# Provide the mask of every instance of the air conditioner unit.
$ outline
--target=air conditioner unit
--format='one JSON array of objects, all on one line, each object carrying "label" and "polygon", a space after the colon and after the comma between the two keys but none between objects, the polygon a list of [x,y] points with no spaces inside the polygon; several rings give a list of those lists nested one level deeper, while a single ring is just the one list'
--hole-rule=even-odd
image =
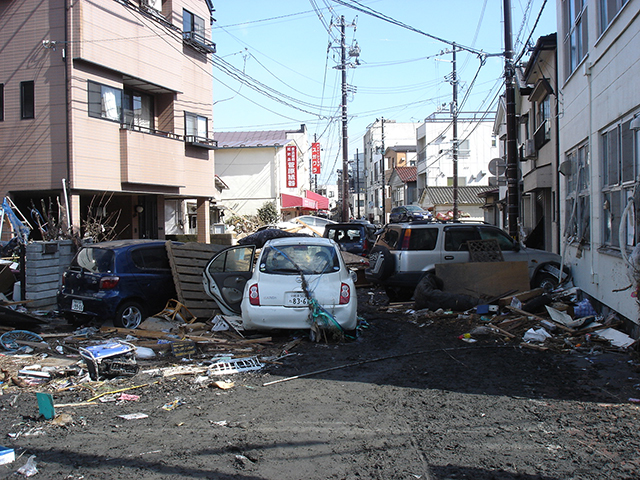
[{"label": "air conditioner unit", "polygon": [[537,151],[535,147],[535,144],[534,139],[526,139],[524,145],[524,155],[526,159],[533,159],[537,158]]}]

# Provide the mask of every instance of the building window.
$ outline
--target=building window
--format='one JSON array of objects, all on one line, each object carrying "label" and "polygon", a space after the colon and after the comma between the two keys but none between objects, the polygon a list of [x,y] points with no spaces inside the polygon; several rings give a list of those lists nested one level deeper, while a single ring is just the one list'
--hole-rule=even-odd
[{"label": "building window", "polygon": [[123,122],[126,128],[131,129],[138,129],[144,131],[150,132],[154,130],[154,125],[153,96],[137,92],[124,90],[123,98],[123,113],[124,117]]},{"label": "building window", "polygon": [[636,175],[638,171],[636,155],[634,148],[635,132],[630,129],[630,120],[616,125],[601,134],[601,153],[603,169],[603,183],[602,187],[604,216],[603,227],[603,244],[611,247],[620,248],[621,240],[626,245],[634,245],[635,225],[631,214],[626,220],[626,238],[619,239],[620,224],[629,198],[633,196]]},{"label": "building window", "polygon": [[590,191],[589,171],[590,171],[588,150],[588,144],[583,144],[567,153],[566,156],[566,161],[569,166],[566,170],[565,183],[566,188],[565,207],[565,225],[567,237],[572,241],[585,245],[590,243]]},{"label": "building window", "polygon": [[204,19],[192,13],[187,10],[183,10],[183,39],[185,43],[202,52],[203,53],[215,53],[216,51],[215,44],[206,39],[205,23]]},{"label": "building window", "polygon": [[0,84],[0,121],[4,121],[4,84]]},{"label": "building window", "polygon": [[185,112],[185,135],[188,137],[195,137],[194,140],[206,140],[208,137],[207,117]]},{"label": "building window", "polygon": [[587,13],[587,0],[563,0],[563,8],[562,8],[564,36],[565,78],[568,78],[577,67],[588,52]]},{"label": "building window", "polygon": [[20,83],[21,119],[33,119],[35,116],[35,104],[34,85],[34,81],[25,81]]},{"label": "building window", "polygon": [[88,110],[89,116],[119,122],[121,121],[123,96],[121,89],[115,88],[90,81],[88,81]]},{"label": "building window", "polygon": [[598,0],[599,12],[599,34],[602,34],[613,20],[618,13],[622,8],[629,0]]}]

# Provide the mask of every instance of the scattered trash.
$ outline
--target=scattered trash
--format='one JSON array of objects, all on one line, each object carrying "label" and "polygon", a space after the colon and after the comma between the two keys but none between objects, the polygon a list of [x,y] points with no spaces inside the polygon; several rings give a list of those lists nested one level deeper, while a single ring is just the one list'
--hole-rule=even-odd
[{"label": "scattered trash", "polygon": [[35,455],[31,455],[25,464],[17,470],[17,474],[18,473],[27,477],[30,477],[37,474],[38,470],[36,466]]},{"label": "scattered trash", "polygon": [[135,395],[123,393],[118,397],[118,400],[123,401],[138,401],[140,400],[140,396],[139,395]]},{"label": "scattered trash", "polygon": [[134,413],[132,414],[118,415],[118,417],[127,420],[132,420],[148,418],[148,415],[143,413]]},{"label": "scattered trash", "polygon": [[73,423],[73,418],[71,415],[63,413],[63,414],[58,415],[53,419],[51,423],[58,426],[64,426]]},{"label": "scattered trash", "polygon": [[53,401],[53,396],[48,393],[38,392],[36,394],[39,412],[45,419],[49,420],[55,418],[55,411]]},{"label": "scattered trash", "polygon": [[470,333],[467,333],[460,335],[458,338],[468,343],[473,343],[478,341],[472,337]]},{"label": "scattered trash", "polygon": [[138,359],[152,359],[156,357],[156,355],[153,349],[147,347],[137,346],[135,348],[135,357]]},{"label": "scattered trash", "polygon": [[0,465],[8,464],[13,462],[14,460],[15,462],[15,453],[14,449],[7,447],[0,446]]},{"label": "scattered trash", "polygon": [[40,336],[32,332],[24,330],[13,330],[0,335],[0,346],[11,352],[15,352],[22,349],[26,346],[32,347],[32,344],[38,344],[42,345],[42,342],[44,342],[44,346],[48,348],[48,344],[46,344]]},{"label": "scattered trash", "polygon": [[236,384],[233,382],[220,381],[216,381],[211,385],[218,387],[219,389],[226,390],[233,388]]},{"label": "scattered trash", "polygon": [[173,410],[179,406],[183,405],[185,402],[180,399],[177,399],[164,405],[162,407],[163,410],[169,411]]},{"label": "scattered trash", "polygon": [[531,342],[544,343],[547,338],[551,338],[551,335],[543,328],[536,329],[532,328],[527,331],[523,337],[524,342]]},{"label": "scattered trash", "polygon": [[216,315],[213,320],[213,325],[211,331],[216,332],[229,330],[229,325],[225,319],[220,315]]},{"label": "scattered trash", "polygon": [[87,366],[91,379],[95,381],[101,376],[108,377],[114,377],[120,375],[133,376],[139,371],[134,356],[135,346],[127,342],[121,341],[114,341],[108,343],[90,346],[85,348],[81,347],[79,351]]},{"label": "scattered trash", "polygon": [[622,348],[626,348],[634,343],[634,339],[627,335],[619,331],[612,328],[608,328],[592,332],[596,337],[604,338],[610,341],[612,345]]},{"label": "scattered trash", "polygon": [[224,375],[262,369],[263,365],[256,357],[248,357],[246,358],[228,359],[220,360],[210,366],[207,372],[211,375]]}]

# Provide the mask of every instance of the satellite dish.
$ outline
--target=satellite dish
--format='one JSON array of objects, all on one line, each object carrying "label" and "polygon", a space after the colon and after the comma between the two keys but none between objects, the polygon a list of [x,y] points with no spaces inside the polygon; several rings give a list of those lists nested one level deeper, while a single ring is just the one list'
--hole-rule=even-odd
[{"label": "satellite dish", "polygon": [[495,176],[500,176],[504,174],[506,169],[506,164],[502,158],[494,158],[488,163],[488,168],[491,174]]}]

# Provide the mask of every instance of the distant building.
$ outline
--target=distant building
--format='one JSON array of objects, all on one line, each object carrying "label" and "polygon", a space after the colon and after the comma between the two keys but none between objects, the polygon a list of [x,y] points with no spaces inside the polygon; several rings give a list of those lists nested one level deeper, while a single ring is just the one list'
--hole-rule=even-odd
[{"label": "distant building", "polygon": [[386,156],[387,148],[401,146],[413,146],[415,152],[416,132],[419,123],[402,123],[382,118],[369,125],[363,138],[366,185],[366,195],[365,214],[368,220],[378,223],[384,223],[389,216],[390,194],[388,182],[392,170],[394,154],[388,157]]},{"label": "distant building", "polygon": [[[488,115],[484,112],[460,112],[458,116],[457,128],[458,138],[458,186],[478,186],[497,185],[497,180],[490,180],[489,162],[498,156],[498,149],[497,140],[493,133],[493,115]],[[420,195],[427,187],[453,186],[453,141],[452,118],[448,111],[434,112],[417,128],[417,187]]]},{"label": "distant building", "polygon": [[310,155],[306,128],[303,124],[299,130],[216,132],[216,166],[219,177],[229,187],[221,193],[222,202],[231,214],[244,215],[254,215],[267,202],[274,202],[283,220],[304,214],[312,214],[328,208],[328,200],[310,191],[309,161]]},{"label": "distant building", "polygon": [[400,166],[394,168],[389,179],[389,183],[391,194],[391,201],[389,211],[394,207],[404,205],[417,204],[418,200],[416,184],[417,170],[415,166]]}]

